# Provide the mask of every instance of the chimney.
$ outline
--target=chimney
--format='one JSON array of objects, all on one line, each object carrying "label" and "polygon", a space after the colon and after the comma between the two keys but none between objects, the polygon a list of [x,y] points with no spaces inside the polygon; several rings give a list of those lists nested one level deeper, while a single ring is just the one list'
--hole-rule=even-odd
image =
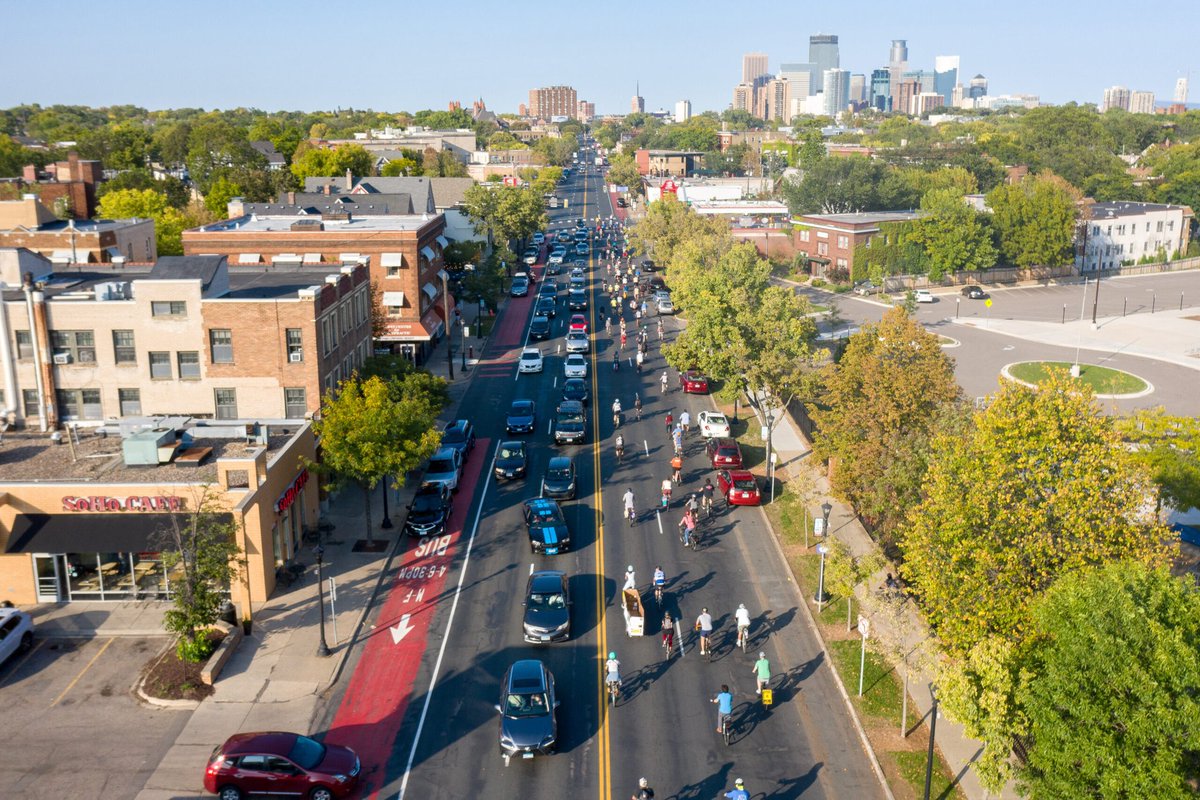
[{"label": "chimney", "polygon": [[288,191],[287,195],[288,205],[295,205],[295,191]]},{"label": "chimney", "polygon": [[23,181],[27,183],[36,183],[38,179],[37,176],[37,167],[33,164],[23,166]]},{"label": "chimney", "polygon": [[72,151],[68,153],[68,180],[71,181],[81,180],[79,162],[79,157],[77,152]]},{"label": "chimney", "polygon": [[330,196],[331,192],[331,184],[327,183],[323,186],[323,192],[325,196]]},{"label": "chimney", "polygon": [[345,188],[348,193],[353,187],[353,178],[350,167],[346,168],[345,181]]}]

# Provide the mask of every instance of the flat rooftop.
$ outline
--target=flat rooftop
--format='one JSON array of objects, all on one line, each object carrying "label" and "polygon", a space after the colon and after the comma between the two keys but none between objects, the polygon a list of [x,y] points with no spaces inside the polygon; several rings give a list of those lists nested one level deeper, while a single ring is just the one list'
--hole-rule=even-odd
[{"label": "flat rooftop", "polygon": [[33,230],[39,233],[58,233],[65,234],[73,230],[78,233],[92,234],[118,230],[122,228],[141,223],[149,222],[149,219],[137,218],[123,219],[65,220],[59,220],[43,223]]},{"label": "flat rooftop", "polygon": [[794,220],[803,224],[802,220],[813,220],[851,225],[868,224],[877,224],[888,222],[908,221],[921,216],[921,212],[912,210],[904,211],[870,212],[835,214],[811,214],[797,215]]},{"label": "flat rooftop", "polygon": [[1098,221],[1103,219],[1121,216],[1133,216],[1166,211],[1174,209],[1187,212],[1187,207],[1176,205],[1126,201],[1095,202],[1090,206],[1091,212],[1091,221]]},{"label": "flat rooftop", "polygon": [[356,232],[398,232],[417,231],[434,219],[431,215],[374,215],[353,217],[349,220],[322,220],[320,216],[297,215],[246,215],[210,224],[185,232],[191,234],[215,233],[242,233],[291,232],[294,223],[304,220],[312,220],[323,223],[324,230],[311,232],[333,235],[352,234]]}]

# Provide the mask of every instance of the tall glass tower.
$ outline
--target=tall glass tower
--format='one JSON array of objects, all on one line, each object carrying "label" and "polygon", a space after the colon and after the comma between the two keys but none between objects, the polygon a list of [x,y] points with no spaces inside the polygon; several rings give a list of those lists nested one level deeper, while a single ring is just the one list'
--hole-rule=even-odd
[{"label": "tall glass tower", "polygon": [[808,61],[815,65],[815,74],[822,77],[826,71],[839,69],[840,63],[838,35],[820,34],[810,36]]}]

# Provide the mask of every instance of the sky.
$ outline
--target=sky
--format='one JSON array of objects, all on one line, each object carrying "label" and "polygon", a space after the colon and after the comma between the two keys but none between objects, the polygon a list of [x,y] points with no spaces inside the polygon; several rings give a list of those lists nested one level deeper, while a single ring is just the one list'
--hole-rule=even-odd
[{"label": "sky", "polygon": [[1025,93],[1039,95],[1043,102],[1100,102],[1104,87],[1116,84],[1154,92],[1159,102],[1171,99],[1176,78],[1191,73],[1191,102],[1200,99],[1200,49],[1194,46],[1194,25],[1166,23],[1141,26],[1143,12],[1116,0],[1010,0],[807,2],[748,3],[681,0],[600,3],[461,0],[457,3],[368,0],[345,3],[310,0],[156,0],[58,0],[54,3],[0,0],[0,18],[9,35],[0,55],[0,108],[26,103],[103,105],[132,104],[150,109],[251,107],[266,110],[322,110],[351,107],[395,112],[445,108],[454,99],[466,106],[480,96],[494,112],[515,112],[533,87],[568,84],[601,113],[626,113],[639,83],[648,110],[672,109],[677,100],[690,98],[694,111],[727,109],[745,52],[766,52],[773,72],[784,62],[807,61],[808,36],[817,32],[839,35],[842,68],[865,74],[886,64],[892,38],[908,40],[910,68],[932,68],[935,55],[960,55],[960,82],[980,72],[988,78],[990,94]]}]

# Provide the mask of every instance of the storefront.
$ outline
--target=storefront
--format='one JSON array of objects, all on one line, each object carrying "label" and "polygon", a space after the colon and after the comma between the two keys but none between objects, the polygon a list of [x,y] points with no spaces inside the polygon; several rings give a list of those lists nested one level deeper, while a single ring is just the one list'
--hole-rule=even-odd
[{"label": "storefront", "polygon": [[[46,454],[25,446],[25,463],[7,464],[0,473],[0,599],[20,604],[171,599],[183,573],[179,566],[167,570],[162,551],[173,549],[174,531],[189,523],[198,509],[205,508],[215,522],[231,526],[247,569],[230,590],[230,597],[244,619],[274,591],[276,567],[298,554],[305,532],[316,528],[318,520],[318,488],[304,464],[315,456],[315,441],[308,423],[293,423],[284,435],[266,437],[265,444],[203,439],[202,427],[190,428],[192,446],[214,447],[215,457],[204,468],[182,467],[170,463],[131,472],[147,479],[142,482],[13,481],[8,473],[35,467],[39,458],[63,456],[65,448],[44,443]],[[78,456],[89,447],[114,449],[112,439],[105,444],[85,439],[75,445]],[[0,449],[22,448],[22,441],[6,434]],[[190,483],[175,480],[186,469],[201,470]]]}]

